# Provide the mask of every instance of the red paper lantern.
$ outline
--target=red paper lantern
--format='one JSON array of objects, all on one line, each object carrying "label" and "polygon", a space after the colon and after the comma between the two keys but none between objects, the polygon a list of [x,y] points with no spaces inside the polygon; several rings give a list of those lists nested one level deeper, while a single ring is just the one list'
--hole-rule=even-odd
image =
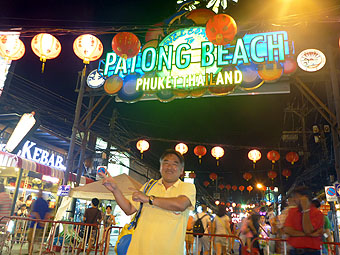
[{"label": "red paper lantern", "polygon": [[272,170],[268,172],[268,177],[272,180],[273,180],[277,177],[277,173],[274,171]]},{"label": "red paper lantern", "polygon": [[268,160],[270,160],[273,164],[280,159],[280,155],[279,152],[278,152],[274,150],[270,151],[267,153],[267,155]]},{"label": "red paper lantern", "polygon": [[210,182],[208,181],[204,181],[203,184],[205,187],[209,186]]},{"label": "red paper lantern", "polygon": [[252,174],[248,172],[247,172],[243,174],[243,178],[247,181],[250,181],[248,180],[252,179]]},{"label": "red paper lantern", "polygon": [[247,187],[247,191],[250,193],[253,189],[254,188],[250,185]]},{"label": "red paper lantern", "polygon": [[219,184],[218,187],[220,190],[223,190],[225,186],[223,185],[225,184]]},{"label": "red paper lantern", "polygon": [[135,57],[138,53],[140,49],[141,45],[141,44],[137,36],[132,33],[128,32],[119,32],[119,33],[115,35],[112,41],[112,48],[115,53],[119,56],[125,59]]},{"label": "red paper lantern", "polygon": [[275,187],[274,186],[270,186],[270,190],[274,191]]},{"label": "red paper lantern", "polygon": [[243,192],[245,188],[242,184],[240,187],[239,185],[239,189],[242,193]]},{"label": "red paper lantern", "polygon": [[227,202],[226,205],[228,207],[230,207],[231,203],[230,205],[230,202]]},{"label": "red paper lantern", "polygon": [[199,145],[195,147],[194,150],[194,154],[199,157],[199,163],[201,163],[201,159],[205,154],[206,156],[207,151],[206,147],[201,145]]},{"label": "red paper lantern", "polygon": [[233,185],[232,188],[233,191],[236,191],[238,189],[236,185]]},{"label": "red paper lantern", "polygon": [[196,178],[196,174],[194,173],[189,173],[189,178]]},{"label": "red paper lantern", "polygon": [[229,191],[231,189],[231,185],[229,184],[228,184],[224,187]]},{"label": "red paper lantern", "polygon": [[291,177],[291,170],[287,169],[285,169],[282,171],[282,175],[286,177],[287,180],[290,175]]},{"label": "red paper lantern", "polygon": [[290,75],[294,73],[297,69],[297,63],[295,59],[293,58],[287,58],[283,63],[283,67],[284,71],[283,71],[285,75]]},{"label": "red paper lantern", "polygon": [[216,15],[212,10],[204,8],[198,8],[200,9],[195,9],[191,11],[190,12],[187,16],[186,18],[194,21],[196,25],[203,26],[205,26],[209,19]]},{"label": "red paper lantern", "polygon": [[209,178],[213,181],[217,179],[217,174],[215,173],[210,173]]},{"label": "red paper lantern", "polygon": [[295,152],[288,152],[286,155],[286,160],[292,164],[293,164],[299,160],[299,155]]},{"label": "red paper lantern", "polygon": [[237,32],[237,26],[235,21],[231,16],[224,14],[218,14],[209,19],[206,25],[206,34],[209,41],[216,45],[225,45],[231,42],[234,38]]}]

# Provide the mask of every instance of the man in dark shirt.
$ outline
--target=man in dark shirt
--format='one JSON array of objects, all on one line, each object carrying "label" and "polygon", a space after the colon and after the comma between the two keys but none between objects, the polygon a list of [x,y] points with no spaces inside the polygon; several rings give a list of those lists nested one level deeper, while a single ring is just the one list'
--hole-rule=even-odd
[{"label": "man in dark shirt", "polygon": [[[86,209],[85,212],[83,219],[84,222],[88,224],[98,224],[102,218],[102,214],[100,210],[98,209],[99,201],[97,198],[93,198],[91,202],[91,207]],[[97,234],[97,227],[88,227],[88,231],[89,245],[87,250],[87,254],[89,254],[91,252],[94,241],[95,242]]]},{"label": "man in dark shirt", "polygon": [[[46,220],[50,218],[50,214],[49,216],[50,210],[48,204],[45,199],[41,196],[43,195],[42,190],[39,190],[37,200],[33,203],[32,207],[32,211],[31,214],[33,219],[37,219]],[[33,248],[34,243],[31,241],[40,242],[43,234],[43,230],[45,226],[44,222],[31,221],[30,227],[28,235],[28,241],[29,245],[28,249],[29,253],[33,252],[34,246]],[[33,235],[35,224],[36,226],[34,238]]]}]

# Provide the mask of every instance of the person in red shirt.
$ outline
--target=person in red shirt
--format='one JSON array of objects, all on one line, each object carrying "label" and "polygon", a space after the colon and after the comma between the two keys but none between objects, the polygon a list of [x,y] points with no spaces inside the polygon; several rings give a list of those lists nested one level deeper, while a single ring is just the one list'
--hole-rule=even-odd
[{"label": "person in red shirt", "polygon": [[307,187],[298,187],[293,190],[291,195],[297,207],[289,209],[287,217],[284,224],[284,230],[288,237],[288,243],[292,246],[292,250],[290,252],[291,255],[312,255],[316,254],[320,255],[322,241],[321,237],[323,232],[324,217],[322,213],[318,209],[311,205],[311,201],[312,195],[310,191]]}]

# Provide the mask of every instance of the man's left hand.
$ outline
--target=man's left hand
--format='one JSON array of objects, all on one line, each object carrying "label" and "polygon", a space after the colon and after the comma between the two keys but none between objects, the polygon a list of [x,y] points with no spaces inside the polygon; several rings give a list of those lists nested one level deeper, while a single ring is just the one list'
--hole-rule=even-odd
[{"label": "man's left hand", "polygon": [[149,199],[149,197],[147,195],[140,191],[133,188],[128,188],[133,191],[132,196],[132,200],[136,202],[147,203],[148,203]]},{"label": "man's left hand", "polygon": [[302,210],[306,210],[310,208],[310,202],[308,198],[304,196],[300,198],[300,203]]}]

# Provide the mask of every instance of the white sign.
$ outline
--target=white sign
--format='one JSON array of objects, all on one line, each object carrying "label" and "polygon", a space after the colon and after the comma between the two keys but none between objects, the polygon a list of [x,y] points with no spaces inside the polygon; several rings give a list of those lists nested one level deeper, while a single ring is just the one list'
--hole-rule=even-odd
[{"label": "white sign", "polygon": [[90,88],[98,88],[104,85],[105,79],[101,73],[96,69],[92,71],[91,71],[88,76],[87,79],[87,83]]},{"label": "white sign", "polygon": [[326,198],[328,202],[332,202],[337,201],[336,190],[334,186],[325,186],[325,190]]},{"label": "white sign", "polygon": [[60,186],[59,187],[57,192],[57,196],[68,196],[70,192],[70,185],[62,185]]},{"label": "white sign", "polygon": [[297,58],[297,62],[300,68],[305,71],[310,72],[314,72],[319,70],[324,66],[326,62],[326,58],[324,54],[320,51],[316,49],[308,49],[303,51],[299,54]]},{"label": "white sign", "polygon": [[[46,150],[40,148],[35,145],[37,144],[28,140],[27,140],[17,154],[20,157],[30,160],[34,161],[43,165],[50,166],[50,167],[59,169],[63,170],[67,169],[63,163],[64,159],[62,156],[51,153]],[[0,148],[3,152],[6,145],[5,144],[1,144]]]}]

